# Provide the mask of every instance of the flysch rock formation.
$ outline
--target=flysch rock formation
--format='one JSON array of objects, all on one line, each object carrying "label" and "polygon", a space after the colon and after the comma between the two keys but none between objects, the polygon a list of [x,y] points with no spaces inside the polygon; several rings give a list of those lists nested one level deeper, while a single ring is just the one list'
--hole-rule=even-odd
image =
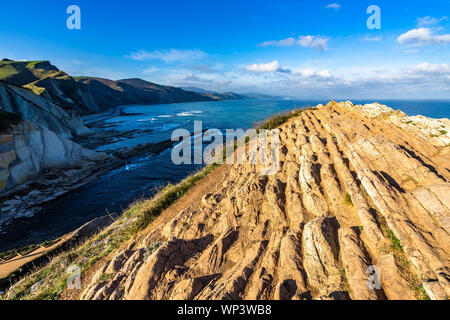
[{"label": "flysch rock formation", "polygon": [[41,173],[53,169],[67,169],[81,166],[90,161],[95,162],[105,160],[109,157],[104,153],[97,152],[84,148],[68,139],[60,136],[52,131],[25,120],[18,125],[10,129],[9,133],[0,135],[0,166],[3,170],[1,171],[0,190],[8,189],[24,183],[32,177],[36,177]]},{"label": "flysch rock formation", "polygon": [[[61,136],[50,130],[27,120],[23,120],[18,124],[13,126],[6,132],[0,134],[0,232],[2,224],[15,218],[26,216],[31,216],[40,210],[37,205],[53,200],[57,197],[73,189],[86,178],[94,178],[96,173],[101,173],[102,166],[108,166],[112,159],[105,153],[97,152],[84,148],[70,140]],[[36,190],[36,187],[28,186],[31,182],[41,186],[40,190]]]},{"label": "flysch rock formation", "polygon": [[50,130],[63,137],[70,138],[74,136],[80,136],[87,135],[91,133],[90,129],[84,126],[80,118],[75,114],[65,110],[49,101],[37,95],[30,90],[13,85],[7,84],[0,81],[0,110],[15,114],[27,120]]},{"label": "flysch rock formation", "polygon": [[[103,172],[111,168],[115,160],[106,154],[84,148],[70,139],[93,134],[90,129],[83,125],[82,121],[76,113],[66,110],[59,106],[27,89],[0,81],[0,118],[2,125],[0,133],[0,233],[3,225],[15,218],[33,215],[40,210],[39,206],[90,181]],[[9,124],[7,119],[14,118],[18,120]]]},{"label": "flysch rock formation", "polygon": [[[429,138],[418,126],[408,131],[398,127],[407,115],[397,114],[389,108],[390,117],[372,116],[388,107],[379,105],[355,106],[349,102],[339,103],[333,102],[305,112],[279,127],[281,148],[279,163],[280,170],[274,175],[260,175],[260,165],[244,164],[228,165],[223,176],[200,201],[192,203],[185,202],[184,209],[167,219],[157,219],[143,234],[103,261],[87,282],[79,299],[413,299],[427,297],[431,299],[448,299],[450,295],[450,165],[449,146]],[[448,132],[448,120],[428,120],[445,127]]]}]

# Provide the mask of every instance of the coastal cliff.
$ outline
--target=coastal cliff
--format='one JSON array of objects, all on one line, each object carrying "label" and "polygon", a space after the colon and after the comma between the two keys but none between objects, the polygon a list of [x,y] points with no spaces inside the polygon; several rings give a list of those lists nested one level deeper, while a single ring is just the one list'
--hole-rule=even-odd
[{"label": "coastal cliff", "polygon": [[35,94],[31,90],[8,84],[0,81],[0,109],[13,114],[50,130],[61,136],[69,138],[76,136],[81,136],[90,134],[91,132],[88,128],[84,126],[80,118],[75,113],[65,110],[46,99]]},{"label": "coastal cliff", "polygon": [[4,58],[0,63],[0,79],[8,83],[23,87],[32,91],[36,94],[55,104],[61,105],[68,110],[75,111],[81,114],[100,112],[101,109],[87,92],[85,87],[80,85],[70,76],[47,61],[12,61]]},{"label": "coastal cliff", "polygon": [[1,170],[0,191],[11,188],[24,183],[30,179],[38,177],[40,173],[53,169],[67,169],[80,166],[86,162],[104,160],[109,157],[105,154],[86,149],[68,139],[61,136],[50,130],[39,125],[23,119],[23,121],[9,129],[0,136],[0,157],[1,161],[0,165]]},{"label": "coastal cliff", "polygon": [[217,94],[194,92],[175,87],[161,85],[140,79],[124,79],[116,81],[102,78],[81,76],[72,77],[47,61],[15,61],[4,59],[0,63],[0,80],[32,91],[37,95],[56,105],[68,111],[83,115],[101,112],[121,105],[144,104],[150,105],[157,104],[241,99],[245,97],[233,93]]},{"label": "coastal cliff", "polygon": [[[448,119],[415,118],[378,104],[356,106],[349,102],[332,103],[294,112],[283,118],[286,122],[280,126],[280,147],[279,172],[270,176],[261,175],[259,164],[239,164],[211,167],[177,185],[166,188],[153,199],[139,201],[126,210],[121,218],[104,231],[67,255],[63,254],[46,268],[46,277],[30,292],[23,292],[42,278],[40,269],[10,288],[6,295],[8,299],[45,297],[71,299],[395,299],[433,299],[444,300],[450,297],[450,179],[448,132]],[[63,278],[57,276],[68,264],[78,264],[87,271],[82,274],[82,290],[60,290],[57,286]],[[428,132],[439,128],[439,140]],[[419,119],[423,124],[411,124]]]},{"label": "coastal cliff", "polygon": [[32,216],[40,211],[42,205],[91,181],[121,162],[105,153],[97,152],[87,149],[65,137],[37,124],[1,110],[0,111],[0,233],[4,224],[13,219]]},{"label": "coastal cliff", "polygon": [[0,81],[0,115],[2,122],[0,137],[0,178],[0,193],[21,185],[53,169],[66,169],[79,167],[87,162],[104,160],[109,157],[105,154],[95,152],[84,148],[69,139],[75,137],[89,135],[93,133],[90,129],[83,125],[82,121],[75,113],[65,110],[27,89],[4,83]]}]

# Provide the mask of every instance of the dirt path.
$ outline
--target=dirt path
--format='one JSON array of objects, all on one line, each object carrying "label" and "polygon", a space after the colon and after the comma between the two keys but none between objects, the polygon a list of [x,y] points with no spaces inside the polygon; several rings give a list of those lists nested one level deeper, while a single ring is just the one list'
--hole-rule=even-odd
[{"label": "dirt path", "polygon": [[28,263],[34,261],[39,258],[45,254],[50,252],[56,249],[62,245],[73,236],[70,234],[62,237],[61,239],[50,246],[46,247],[39,247],[31,252],[25,255],[17,255],[9,260],[0,262],[0,279],[4,278],[14,272]]}]

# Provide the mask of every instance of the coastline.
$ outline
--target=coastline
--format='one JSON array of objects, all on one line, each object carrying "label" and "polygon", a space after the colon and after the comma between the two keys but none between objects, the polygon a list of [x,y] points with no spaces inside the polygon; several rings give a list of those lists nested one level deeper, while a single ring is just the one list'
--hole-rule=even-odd
[{"label": "coastline", "polygon": [[[415,116],[416,121],[425,121],[423,125],[419,126],[412,123],[409,117],[398,111],[394,111],[391,109],[381,105],[374,105],[373,109],[370,104],[363,107],[365,108],[360,108],[360,106],[355,106],[348,102],[341,103],[342,108],[347,110],[349,112],[357,114],[361,114],[368,119],[373,119],[388,123],[390,123],[399,130],[402,130],[419,136],[438,148],[448,148],[448,145],[444,146],[439,146],[443,143],[442,137],[437,138],[429,136],[435,126],[437,128],[442,128],[442,123],[446,123],[449,119],[433,119],[421,116]],[[147,151],[156,146],[146,146],[149,148],[143,148]],[[415,188],[415,185],[410,186],[410,183],[408,183],[409,188]],[[155,198],[162,197],[158,193]],[[180,184],[184,183],[184,179]],[[168,141],[164,142],[168,144]]]}]

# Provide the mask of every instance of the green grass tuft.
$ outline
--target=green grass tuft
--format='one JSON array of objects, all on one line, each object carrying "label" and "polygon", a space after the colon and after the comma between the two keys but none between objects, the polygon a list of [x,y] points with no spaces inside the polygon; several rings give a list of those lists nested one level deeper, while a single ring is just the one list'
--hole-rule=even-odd
[{"label": "green grass tuft", "polygon": [[353,206],[353,203],[351,197],[349,193],[347,193],[344,195],[343,204],[349,206]]},{"label": "green grass tuft", "polygon": [[317,110],[317,108],[315,107],[306,107],[308,108],[299,109],[295,109],[290,111],[282,112],[276,114],[267,119],[257,123],[256,128],[257,131],[264,129],[267,130],[272,130],[278,127],[286,122],[290,119],[299,116],[303,111],[310,110]]},{"label": "green grass tuft", "polygon": [[385,232],[387,237],[391,242],[391,249],[395,251],[395,250],[403,252],[403,247],[400,240],[396,237],[393,231],[387,227],[385,227]]}]

